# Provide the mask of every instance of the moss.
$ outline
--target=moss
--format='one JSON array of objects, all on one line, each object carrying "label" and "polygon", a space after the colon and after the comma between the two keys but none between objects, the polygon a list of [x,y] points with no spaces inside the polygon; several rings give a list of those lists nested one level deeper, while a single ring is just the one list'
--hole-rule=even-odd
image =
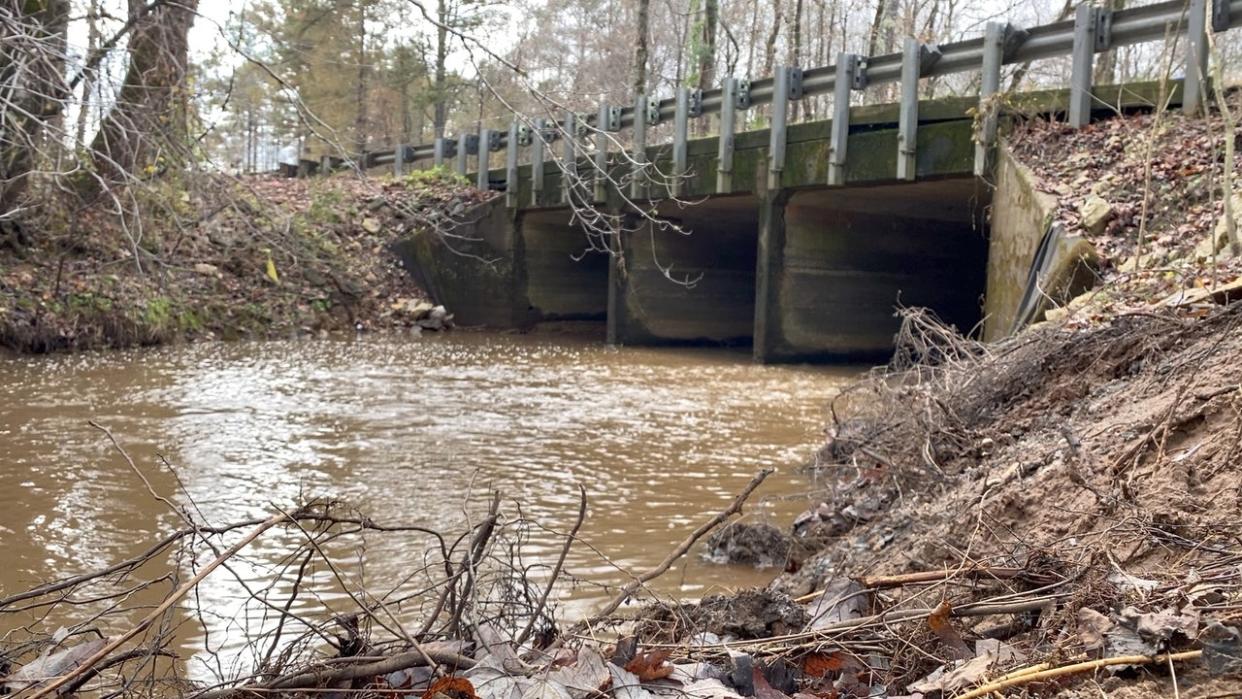
[{"label": "moss", "polygon": [[140,317],[142,323],[152,330],[162,330],[171,324],[173,317],[173,303],[169,298],[161,296],[149,300],[145,305]]}]

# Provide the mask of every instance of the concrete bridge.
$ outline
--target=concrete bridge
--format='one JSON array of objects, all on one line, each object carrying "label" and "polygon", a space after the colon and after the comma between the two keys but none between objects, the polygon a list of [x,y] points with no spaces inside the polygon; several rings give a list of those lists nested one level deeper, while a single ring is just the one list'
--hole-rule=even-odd
[{"label": "concrete bridge", "polygon": [[[1161,99],[1194,112],[1205,100],[1206,32],[1242,24],[1242,0],[1191,0],[1190,10],[1180,1],[1109,13],[1083,5],[1074,20],[1025,31],[992,22],[979,40],[934,48],[909,39],[902,54],[864,59],[842,53],[834,67],[804,71],[782,67],[773,78],[748,84],[727,77],[721,89],[699,94],[683,90],[667,101],[636,98],[633,108],[602,107],[594,118],[571,114],[551,124],[542,119],[515,119],[505,134],[486,130],[438,141],[432,149],[401,147],[366,162],[392,162],[397,171],[421,158],[465,172],[472,146],[480,165],[472,175],[479,186],[506,191],[448,232],[423,231],[398,246],[408,265],[429,291],[464,323],[516,329],[556,320],[605,320],[609,342],[621,344],[749,344],[760,361],[881,359],[891,353],[898,306],[925,306],[966,333],[982,324],[993,338],[1007,333],[1023,311],[1018,306],[1047,245],[1047,222],[1027,181],[996,151],[1004,113],[997,107],[1001,65],[1063,54],[1074,55],[1070,88],[1006,96],[1006,112],[1059,115],[1081,127],[1096,113],[1154,108]],[[1092,86],[1092,55],[1113,45],[1167,38],[1173,26],[1188,34],[1185,77],[1162,91],[1158,85]],[[919,78],[965,70],[981,70],[980,96],[918,102]],[[814,92],[834,94],[833,120],[786,124],[788,102]],[[850,92],[887,81],[901,84],[898,104],[849,108]],[[772,104],[769,129],[735,133],[736,111],[764,102]],[[687,126],[690,118],[718,112],[721,136],[690,140]],[[663,146],[647,146],[647,128],[671,120],[674,141]],[[506,152],[504,168],[488,168],[492,150]],[[634,130],[627,148],[613,135],[625,128]],[[530,148],[528,163],[521,164],[520,148]]]},{"label": "concrete bridge", "polygon": [[[769,129],[737,134],[731,191],[717,192],[718,137],[692,140],[687,144],[688,168],[680,197],[636,200],[614,186],[596,207],[624,221],[612,249],[589,249],[587,227],[571,222],[575,202],[564,201],[566,172],[547,168],[537,189],[530,164],[517,167],[516,207],[502,196],[466,215],[464,224],[447,236],[425,231],[400,244],[404,258],[426,288],[467,324],[523,329],[548,320],[605,320],[610,344],[749,344],[761,361],[862,360],[886,356],[891,350],[898,305],[927,307],[966,333],[989,316],[1007,322],[1012,315],[998,303],[1014,304],[1022,289],[1006,289],[988,309],[989,272],[1002,287],[1004,278],[1025,280],[1029,260],[1003,265],[997,259],[1006,247],[1035,248],[1042,227],[995,236],[989,221],[994,200],[1005,207],[1004,218],[1022,218],[1025,195],[975,175],[974,120],[967,112],[973,101],[950,98],[927,104],[918,131],[914,182],[897,179],[897,109],[893,105],[852,109],[844,186],[826,186],[831,120],[790,126],[785,166],[777,183],[768,180]],[[1129,86],[1107,110],[1150,108],[1156,86]],[[1027,94],[1027,105],[1048,113],[1064,106],[1069,91]],[[675,220],[689,235],[664,229],[630,212],[635,204],[652,207],[652,220]],[[665,173],[672,167],[670,147],[646,149],[651,162]],[[491,181],[507,184],[505,168],[490,171]],[[616,164],[610,178],[622,182],[627,164]]]}]

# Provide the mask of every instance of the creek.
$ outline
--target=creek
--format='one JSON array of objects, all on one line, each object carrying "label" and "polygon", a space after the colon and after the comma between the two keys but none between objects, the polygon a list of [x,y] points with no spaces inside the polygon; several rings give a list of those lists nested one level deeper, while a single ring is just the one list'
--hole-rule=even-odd
[{"label": "creek", "polygon": [[[858,369],[756,365],[742,350],[609,348],[591,333],[543,331],[526,335],[459,331],[441,335],[381,335],[342,339],[196,344],[104,353],[0,359],[0,593],[18,592],[50,579],[101,567],[138,552],[180,523],[89,420],[111,429],[158,495],[169,497],[215,525],[259,515],[310,497],[331,497],[374,518],[452,530],[483,511],[493,488],[546,529],[533,529],[528,553],[554,558],[576,515],[579,483],[588,490],[589,516],[565,566],[576,582],[561,591],[562,609],[582,614],[627,579],[617,570],[641,571],[654,565],[696,526],[719,510],[764,466],[778,469],[746,506],[747,517],[784,526],[807,505],[811,482],[800,471],[821,440],[828,400]],[[709,564],[694,553],[653,584],[654,590],[687,598],[767,582],[777,572]],[[244,632],[244,589],[236,577],[217,571],[200,590],[220,612],[197,620],[185,644],[201,644],[204,632],[218,645]],[[355,553],[346,572],[380,586],[397,582],[425,553],[416,546],[386,545]],[[257,585],[282,558],[282,536],[268,536],[248,550],[233,572]]]}]

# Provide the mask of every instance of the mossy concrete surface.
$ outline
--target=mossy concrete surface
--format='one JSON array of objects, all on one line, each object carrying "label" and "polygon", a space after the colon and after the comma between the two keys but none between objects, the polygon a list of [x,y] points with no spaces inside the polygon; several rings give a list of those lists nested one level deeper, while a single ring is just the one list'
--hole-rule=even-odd
[{"label": "mossy concrete surface", "polygon": [[764,361],[884,359],[890,354],[899,321],[896,312],[902,306],[925,306],[963,332],[970,332],[978,322],[985,279],[987,241],[984,214],[989,190],[975,179],[953,179],[861,189],[828,189],[792,192],[774,198],[762,228],[759,306],[756,321],[756,357]]},{"label": "mossy concrete surface", "polygon": [[462,214],[464,222],[448,232],[420,229],[395,243],[393,249],[416,280],[437,302],[446,305],[459,324],[511,328],[529,326],[529,304],[520,277],[526,267],[511,213],[504,205],[502,199],[492,199]]}]

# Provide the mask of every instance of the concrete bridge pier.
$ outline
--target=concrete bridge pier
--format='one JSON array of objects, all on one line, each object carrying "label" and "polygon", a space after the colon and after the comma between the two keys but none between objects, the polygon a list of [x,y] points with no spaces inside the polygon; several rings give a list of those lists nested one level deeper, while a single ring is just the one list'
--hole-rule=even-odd
[{"label": "concrete bridge pier", "polygon": [[658,345],[687,344],[750,345],[752,340],[755,296],[756,250],[758,238],[758,202],[752,195],[714,198],[688,205],[664,201],[651,221],[632,215],[620,237],[622,255],[616,256],[611,276],[608,339],[610,343]]},{"label": "concrete bridge pier", "polygon": [[754,353],[760,361],[841,360],[886,360],[900,321],[893,315],[897,306],[926,306],[964,332],[979,323],[987,270],[986,187],[971,177],[862,188],[783,190],[771,193],[760,201]]}]

